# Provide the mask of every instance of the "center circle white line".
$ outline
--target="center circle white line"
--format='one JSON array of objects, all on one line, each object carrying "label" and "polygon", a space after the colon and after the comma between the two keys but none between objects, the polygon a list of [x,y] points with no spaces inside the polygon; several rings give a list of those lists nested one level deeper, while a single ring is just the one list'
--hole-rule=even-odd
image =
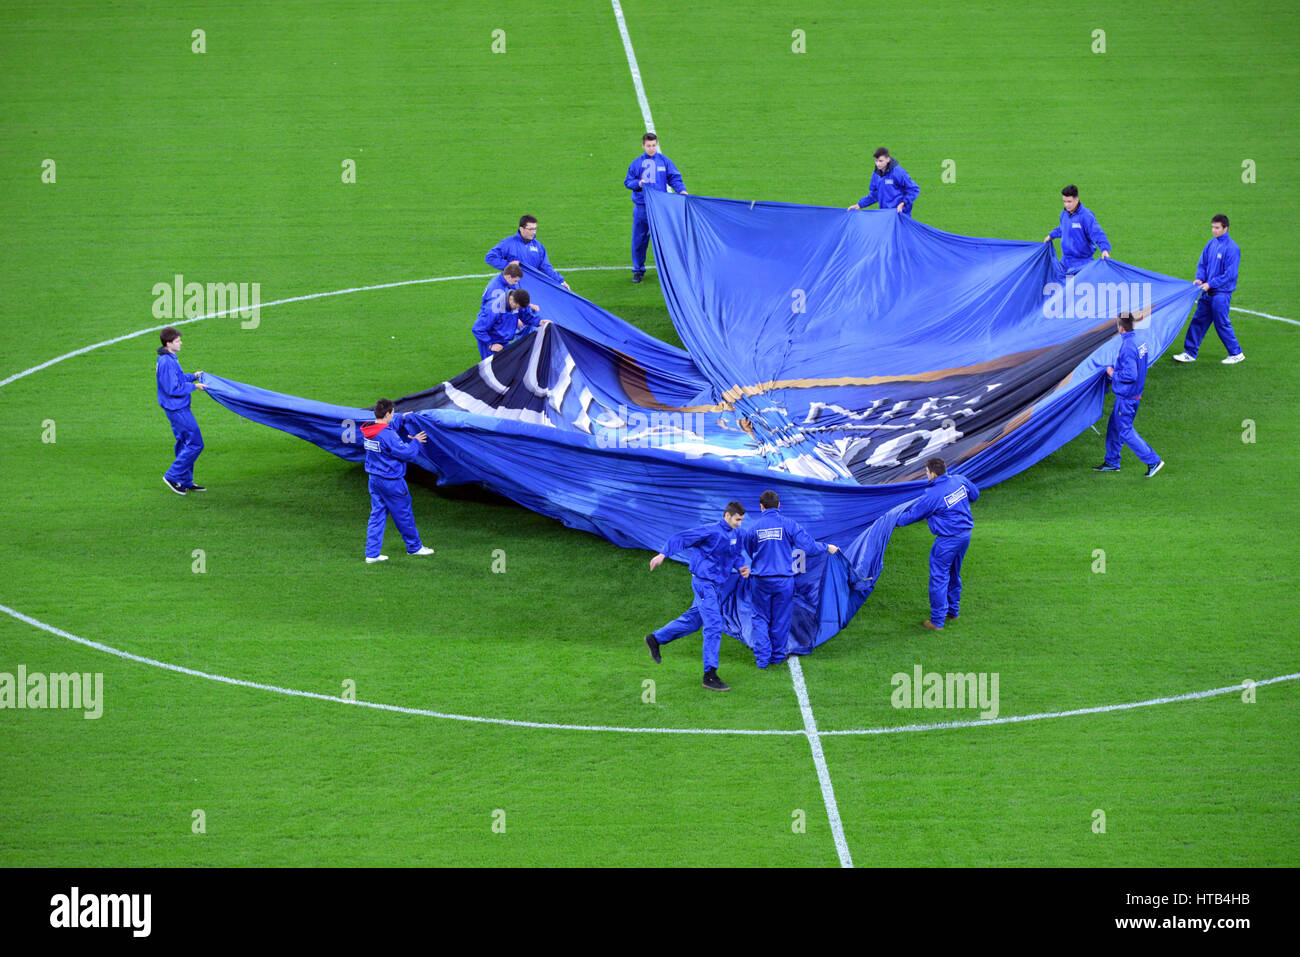
[{"label": "center circle white line", "polygon": [[[0,611],[20,621],[59,637],[114,656],[161,669],[221,683],[295,697],[306,698],[390,712],[472,723],[552,730],[651,734],[762,736],[808,736],[806,729],[657,728],[553,723],[466,715],[359,700],[294,689],[215,674],[138,655],[78,636],[0,604]],[[818,736],[862,736],[929,731],[1024,722],[1088,714],[1119,711],[1240,692],[1243,684],[1135,702],[1001,718],[848,730],[816,730]],[[1300,679],[1298,672],[1252,682],[1256,687]]]},{"label": "center circle white line", "polygon": [[[212,681],[281,694],[393,712],[466,722],[542,729],[632,733],[761,736],[808,736],[805,729],[682,729],[563,724],[455,714],[344,698],[227,677],[141,656],[74,635],[0,604],[0,610],[16,619],[63,638],[127,660]],[[860,736],[940,730],[1022,722],[1124,710],[1226,694],[1242,690],[1239,685],[1134,702],[1002,718],[862,729],[818,731],[819,736]],[[261,304],[260,308],[368,291],[429,283],[488,278],[498,274],[494,272],[407,280],[295,296]],[[0,381],[0,388],[72,357],[160,330],[165,326],[152,326],[69,352]],[[236,308],[169,323],[178,326],[234,314]],[[621,270],[627,266],[566,267],[566,272]],[[1300,678],[1300,672],[1257,681],[1256,687]],[[1296,320],[1232,307],[1238,311],[1300,325]]]}]

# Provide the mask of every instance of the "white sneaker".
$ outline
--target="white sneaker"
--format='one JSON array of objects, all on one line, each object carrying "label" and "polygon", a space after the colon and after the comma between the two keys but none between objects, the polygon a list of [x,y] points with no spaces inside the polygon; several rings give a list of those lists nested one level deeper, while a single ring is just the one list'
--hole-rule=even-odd
[{"label": "white sneaker", "polygon": [[1186,363],[1195,362],[1196,357],[1190,355],[1186,352],[1183,352],[1172,357],[1174,361]]},{"label": "white sneaker", "polygon": [[417,551],[409,554],[414,556],[431,555],[436,551],[432,548],[427,546],[423,546]]},{"label": "white sneaker", "polygon": [[1229,365],[1239,363],[1245,359],[1244,352],[1233,355],[1229,355],[1225,359],[1221,360],[1222,364]]},{"label": "white sneaker", "polygon": [[388,560],[388,556],[382,554],[376,557],[366,557],[365,560],[366,563],[373,563],[380,562]]}]

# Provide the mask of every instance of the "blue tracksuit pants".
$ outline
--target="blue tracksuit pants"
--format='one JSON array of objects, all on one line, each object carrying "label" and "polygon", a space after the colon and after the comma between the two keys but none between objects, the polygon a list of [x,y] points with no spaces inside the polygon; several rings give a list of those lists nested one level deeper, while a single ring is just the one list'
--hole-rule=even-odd
[{"label": "blue tracksuit pants", "polygon": [[164,410],[169,421],[175,438],[175,460],[165,474],[166,479],[186,487],[194,485],[193,476],[194,464],[205,445],[197,422],[189,408],[176,410]]},{"label": "blue tracksuit pants", "polygon": [[751,576],[752,590],[751,594],[753,651],[758,668],[765,668],[770,663],[779,663],[785,659],[791,624],[794,590],[794,580],[792,576]]},{"label": "blue tracksuit pants", "polygon": [[718,667],[723,621],[716,587],[714,583],[692,576],[692,587],[695,597],[694,603],[683,615],[654,632],[654,637],[661,645],[703,628],[703,665],[705,671],[714,670]]},{"label": "blue tracksuit pants", "polygon": [[1229,316],[1231,293],[1216,293],[1208,295],[1204,293],[1199,300],[1185,337],[1184,351],[1196,358],[1202,340],[1212,322],[1228,354],[1235,355],[1243,351],[1235,335]]},{"label": "blue tracksuit pants", "polygon": [[634,272],[645,272],[646,254],[650,238],[650,232],[646,210],[644,205],[634,205],[632,241],[631,247],[633,268]]},{"label": "blue tracksuit pants", "polygon": [[405,480],[401,478],[387,479],[371,474],[368,479],[372,505],[367,531],[366,557],[376,557],[380,554],[388,516],[392,516],[394,522],[405,543],[408,553],[414,553],[423,546],[414,521],[411,497]]},{"label": "blue tracksuit pants", "polygon": [[1116,467],[1120,466],[1122,446],[1127,445],[1148,468],[1158,463],[1162,460],[1135,430],[1134,421],[1140,402],[1139,398],[1128,398],[1116,396],[1108,423],[1105,444],[1105,463]]},{"label": "blue tracksuit pants", "polygon": [[946,615],[958,615],[961,592],[961,564],[970,543],[970,537],[969,533],[955,536],[936,536],[930,555],[929,593],[931,608],[931,622],[938,628],[944,628]]}]

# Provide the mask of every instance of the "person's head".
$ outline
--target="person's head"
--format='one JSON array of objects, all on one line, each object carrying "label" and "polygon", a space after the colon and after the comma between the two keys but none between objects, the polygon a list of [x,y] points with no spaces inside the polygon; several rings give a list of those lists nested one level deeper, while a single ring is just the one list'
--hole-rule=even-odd
[{"label": "person's head", "polygon": [[1120,333],[1133,332],[1135,318],[1131,312],[1124,312],[1117,315],[1117,325]]},{"label": "person's head", "polygon": [[780,502],[778,494],[772,490],[765,490],[760,496],[759,500],[761,509],[764,510],[779,508]]},{"label": "person's head", "polygon": [[653,157],[658,152],[658,142],[657,135],[652,132],[648,132],[643,135],[642,139],[643,149],[646,155]]},{"label": "person's head", "polygon": [[932,481],[946,474],[946,464],[943,458],[938,457],[934,457],[926,460],[926,470],[928,479]]},{"label": "person's head", "polygon": [[391,422],[395,407],[394,403],[390,399],[382,398],[376,402],[374,409],[375,419],[378,422]]},{"label": "person's head", "polygon": [[1061,192],[1063,199],[1063,204],[1066,211],[1072,214],[1077,209],[1080,204],[1078,190],[1077,186],[1072,184],[1064,187]]},{"label": "person's head", "polygon": [[529,215],[525,215],[520,218],[518,231],[521,238],[526,241],[530,241],[535,238],[537,231],[537,221],[536,217]]},{"label": "person's head", "polygon": [[742,504],[736,501],[732,501],[726,507],[724,514],[724,520],[732,529],[736,529],[742,524],[745,510]]},{"label": "person's head", "polygon": [[891,157],[888,149],[884,147],[880,147],[873,153],[877,170],[883,171],[888,167]]},{"label": "person's head", "polygon": [[512,289],[507,296],[507,302],[508,308],[512,311],[522,310],[528,308],[530,304],[530,295],[526,289]]},{"label": "person's head", "polygon": [[1223,214],[1216,214],[1212,219],[1211,224],[1212,232],[1215,237],[1221,236],[1228,232],[1229,226],[1229,220],[1227,216]]},{"label": "person's head", "polygon": [[510,261],[502,272],[503,277],[507,283],[512,286],[518,283],[522,277],[522,267],[518,261]]},{"label": "person's head", "polygon": [[172,354],[176,354],[180,351],[182,343],[182,337],[180,332],[175,328],[169,326],[160,331],[160,340],[162,344],[161,355],[164,351]]}]

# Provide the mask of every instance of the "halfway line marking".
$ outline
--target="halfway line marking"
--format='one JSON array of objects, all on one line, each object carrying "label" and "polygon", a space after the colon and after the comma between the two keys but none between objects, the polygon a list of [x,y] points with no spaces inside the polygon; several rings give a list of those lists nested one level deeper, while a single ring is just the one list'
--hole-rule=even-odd
[{"label": "halfway line marking", "polygon": [[654,132],[654,127],[650,109],[644,88],[639,68],[627,28],[619,0],[610,0],[622,40],[640,108],[642,113],[647,132]]},{"label": "halfway line marking", "polygon": [[789,657],[788,663],[804,723],[805,732],[810,745],[833,837],[842,868],[850,868],[854,866],[844,834],[842,822],[814,716],[809,701],[798,657]]}]

